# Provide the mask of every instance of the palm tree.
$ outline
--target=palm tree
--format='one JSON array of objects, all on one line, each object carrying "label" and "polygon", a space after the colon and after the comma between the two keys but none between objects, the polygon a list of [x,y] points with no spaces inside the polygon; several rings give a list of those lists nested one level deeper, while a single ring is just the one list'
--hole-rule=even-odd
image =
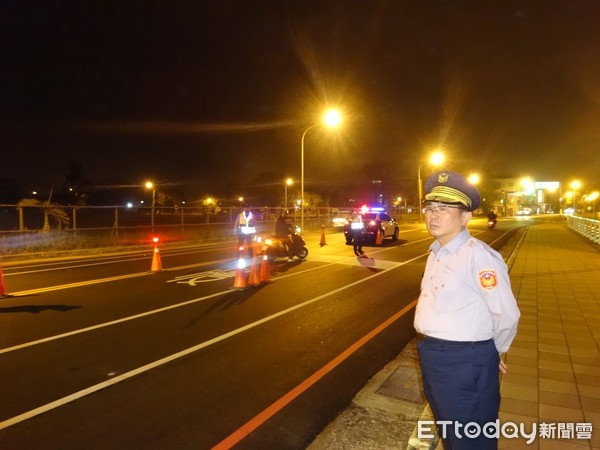
[{"label": "palm tree", "polygon": [[59,230],[70,223],[70,220],[67,214],[63,209],[59,208],[60,205],[51,203],[52,189],[51,189],[49,197],[47,201],[42,201],[32,198],[28,198],[20,200],[17,206],[21,209],[24,207],[32,207],[43,208],[44,216],[44,224],[42,230],[45,231],[50,231],[50,218],[52,218]]}]

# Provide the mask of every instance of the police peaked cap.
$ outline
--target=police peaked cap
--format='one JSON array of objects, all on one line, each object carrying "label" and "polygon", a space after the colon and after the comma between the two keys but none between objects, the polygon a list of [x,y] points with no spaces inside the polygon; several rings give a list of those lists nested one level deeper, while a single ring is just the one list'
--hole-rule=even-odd
[{"label": "police peaked cap", "polygon": [[481,197],[479,191],[463,176],[457,173],[450,171],[440,171],[433,174],[426,180],[425,187],[425,201],[430,202],[437,202],[464,205],[468,211],[473,211],[477,209],[481,202]]}]

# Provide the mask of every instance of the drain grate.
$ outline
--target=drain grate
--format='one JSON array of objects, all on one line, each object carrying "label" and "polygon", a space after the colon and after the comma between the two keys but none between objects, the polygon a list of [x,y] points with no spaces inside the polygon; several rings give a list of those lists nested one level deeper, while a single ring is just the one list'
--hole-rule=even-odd
[{"label": "drain grate", "polygon": [[399,366],[376,391],[377,394],[401,400],[405,400],[415,403],[425,403],[425,398],[422,389],[421,376],[419,371],[413,367],[409,366]]}]

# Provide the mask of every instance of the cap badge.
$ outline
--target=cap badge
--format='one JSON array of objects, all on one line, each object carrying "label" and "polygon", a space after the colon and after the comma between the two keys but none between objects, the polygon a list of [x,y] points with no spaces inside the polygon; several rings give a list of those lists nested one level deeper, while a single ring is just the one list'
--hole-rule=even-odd
[{"label": "cap badge", "polygon": [[485,290],[490,291],[497,287],[497,278],[495,270],[485,270],[478,273],[481,288]]},{"label": "cap badge", "polygon": [[445,183],[447,182],[449,178],[449,174],[445,173],[440,173],[438,176],[438,182],[441,183]]}]

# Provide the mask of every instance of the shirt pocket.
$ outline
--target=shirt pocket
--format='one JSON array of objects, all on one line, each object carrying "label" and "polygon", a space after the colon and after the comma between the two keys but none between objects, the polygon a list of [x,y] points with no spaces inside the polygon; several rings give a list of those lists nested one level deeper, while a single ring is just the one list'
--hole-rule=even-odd
[{"label": "shirt pocket", "polygon": [[459,272],[449,268],[444,268],[442,276],[437,284],[436,301],[436,309],[442,313],[459,313],[463,308],[467,308],[473,301],[468,285],[463,281]]}]

